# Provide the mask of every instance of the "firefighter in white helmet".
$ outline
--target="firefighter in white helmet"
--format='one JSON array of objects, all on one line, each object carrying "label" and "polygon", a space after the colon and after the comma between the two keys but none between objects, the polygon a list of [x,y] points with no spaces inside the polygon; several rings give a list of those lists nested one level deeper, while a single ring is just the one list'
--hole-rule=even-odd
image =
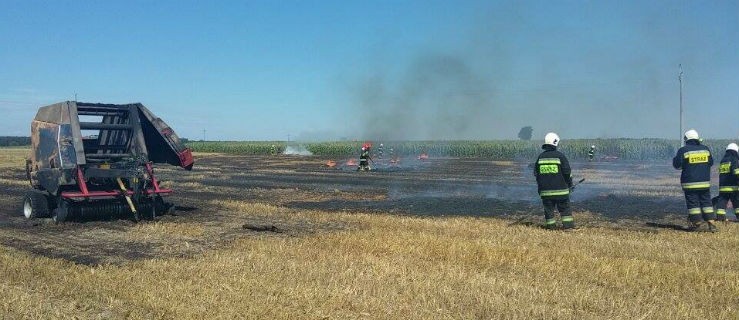
[{"label": "firefighter in white helmet", "polygon": [[715,224],[715,214],[710,194],[710,169],[713,164],[713,159],[711,154],[709,148],[702,144],[699,136],[696,130],[691,129],[685,132],[684,137],[685,145],[678,150],[676,155],[673,159],[673,166],[677,169],[682,169],[681,180],[682,188],[684,192],[688,213],[689,230],[697,230],[704,221],[707,223],[709,231],[713,232],[717,231]]},{"label": "firefighter in white helmet", "polygon": [[588,159],[589,161],[593,161],[594,160],[595,150],[595,145],[591,145],[590,150],[588,152]]},{"label": "firefighter in white helmet", "polygon": [[551,229],[555,229],[557,225],[555,214],[555,208],[560,214],[563,228],[568,229],[573,229],[575,225],[570,206],[569,195],[573,185],[571,173],[571,168],[565,155],[557,150],[560,139],[556,133],[546,133],[542,148],[544,151],[539,155],[535,164],[535,168],[534,173],[536,177],[538,188],[538,192],[543,202],[545,217],[545,228]]},{"label": "firefighter in white helmet", "polygon": [[721,221],[727,221],[726,214],[727,203],[730,201],[735,209],[739,204],[739,146],[735,143],[731,143],[727,146],[725,154],[720,163],[719,168],[719,195],[716,200],[716,220]]}]

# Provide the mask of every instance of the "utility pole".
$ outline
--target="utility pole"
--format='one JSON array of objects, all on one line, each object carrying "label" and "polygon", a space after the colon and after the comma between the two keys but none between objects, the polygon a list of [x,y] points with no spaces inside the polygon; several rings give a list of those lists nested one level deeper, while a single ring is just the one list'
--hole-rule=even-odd
[{"label": "utility pole", "polygon": [[683,95],[682,90],[683,92],[683,86],[682,82],[683,74],[682,66],[683,65],[679,64],[679,76],[678,76],[680,88],[679,86],[679,105],[680,111],[679,109],[680,123],[680,141],[683,141],[681,145],[684,145],[683,132]]},{"label": "utility pole", "polygon": [[206,131],[207,130],[203,129],[203,141],[206,141]]}]

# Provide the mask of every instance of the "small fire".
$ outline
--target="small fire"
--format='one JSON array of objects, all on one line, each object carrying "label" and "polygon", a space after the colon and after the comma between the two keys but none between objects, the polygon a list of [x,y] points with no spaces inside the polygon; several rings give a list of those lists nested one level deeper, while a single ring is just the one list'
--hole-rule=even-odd
[{"label": "small fire", "polygon": [[336,166],[336,162],[332,160],[328,160],[326,163],[326,167],[327,166],[332,168]]},{"label": "small fire", "polygon": [[356,159],[350,159],[344,164],[347,166],[356,166],[358,165]]},{"label": "small fire", "polygon": [[429,158],[428,154],[424,153],[422,153],[418,156],[418,160],[428,160]]}]

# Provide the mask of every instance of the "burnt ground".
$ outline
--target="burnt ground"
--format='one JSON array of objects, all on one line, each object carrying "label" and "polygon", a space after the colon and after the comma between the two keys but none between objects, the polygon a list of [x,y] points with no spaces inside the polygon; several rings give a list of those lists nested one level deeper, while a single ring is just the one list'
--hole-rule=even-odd
[{"label": "burnt ground", "polygon": [[[88,264],[120,263],[143,258],[190,256],[225,245],[234,239],[247,236],[293,237],[306,234],[351,228],[339,220],[318,222],[296,217],[295,212],[310,210],[427,216],[431,217],[460,216],[507,219],[512,224],[538,224],[543,216],[531,170],[525,162],[477,159],[435,158],[424,161],[406,157],[396,166],[379,160],[372,172],[356,172],[354,167],[345,165],[346,160],[307,156],[239,156],[199,154],[194,171],[189,172],[173,167],[157,167],[159,178],[177,191],[168,200],[177,204],[176,214],[159,217],[156,223],[146,222],[137,224],[124,219],[96,219],[55,224],[48,219],[25,220],[21,212],[22,197],[28,189],[22,166],[0,168],[0,187],[4,191],[0,203],[0,244],[33,253]],[[573,162],[574,178],[586,178],[572,196],[575,217],[581,226],[657,232],[683,223],[685,218],[684,200],[678,184],[679,174],[666,163],[612,162]],[[235,212],[222,204],[224,200],[275,205],[281,208],[268,214]],[[280,232],[261,232],[241,228],[245,224],[277,227]],[[326,160],[337,160],[338,167],[327,167]]]}]

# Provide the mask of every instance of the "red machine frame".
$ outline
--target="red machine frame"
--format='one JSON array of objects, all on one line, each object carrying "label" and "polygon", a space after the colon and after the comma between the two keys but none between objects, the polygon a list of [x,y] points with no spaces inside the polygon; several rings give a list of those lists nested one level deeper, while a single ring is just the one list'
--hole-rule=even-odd
[{"label": "red machine frame", "polygon": [[[79,198],[94,199],[105,199],[112,198],[123,195],[133,196],[134,192],[128,189],[125,193],[121,190],[111,191],[89,191],[85,179],[84,175],[80,166],[77,166],[76,174],[76,178],[80,191],[65,191],[61,192],[61,197],[67,199]],[[173,190],[160,188],[158,181],[153,173],[153,168],[151,163],[146,163],[146,168],[147,172],[151,178],[153,188],[150,188],[143,191],[146,195],[156,194],[163,195],[167,195],[173,192]]]}]

